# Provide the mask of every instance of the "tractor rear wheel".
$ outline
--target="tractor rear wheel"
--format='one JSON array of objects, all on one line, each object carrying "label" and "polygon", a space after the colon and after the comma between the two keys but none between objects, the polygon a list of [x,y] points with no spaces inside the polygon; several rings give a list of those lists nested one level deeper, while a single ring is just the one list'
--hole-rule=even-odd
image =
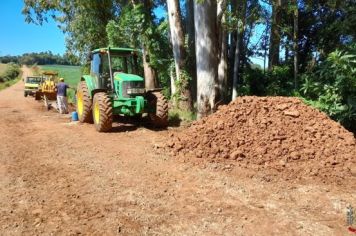
[{"label": "tractor rear wheel", "polygon": [[148,97],[148,100],[152,110],[153,107],[154,109],[155,113],[149,113],[149,115],[152,125],[158,128],[164,128],[168,126],[168,103],[164,95],[160,92],[151,92]]},{"label": "tractor rear wheel", "polygon": [[92,101],[90,97],[88,89],[86,84],[85,81],[81,81],[78,85],[77,88],[77,92],[76,96],[77,96],[76,108],[78,115],[79,121],[83,123],[85,122],[88,123],[92,123]]},{"label": "tractor rear wheel", "polygon": [[112,103],[111,100],[105,92],[99,92],[94,95],[93,104],[93,118],[95,126],[97,131],[101,132],[105,132],[109,131],[112,127],[113,115]]}]

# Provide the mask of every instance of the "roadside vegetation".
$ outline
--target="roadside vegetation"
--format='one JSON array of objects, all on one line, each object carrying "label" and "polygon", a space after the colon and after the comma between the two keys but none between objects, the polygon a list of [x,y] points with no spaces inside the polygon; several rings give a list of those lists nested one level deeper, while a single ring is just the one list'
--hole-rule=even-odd
[{"label": "roadside vegetation", "polygon": [[307,103],[325,112],[332,118],[340,122],[343,126],[356,134],[356,44],[355,44],[343,51],[336,50],[328,55],[326,59],[310,71],[302,75],[302,82],[300,90],[302,98],[305,98]]},{"label": "roadside vegetation", "polygon": [[8,66],[7,64],[1,63],[0,64],[0,74],[1,74],[5,71]]},{"label": "roadside vegetation", "polygon": [[16,83],[20,78],[21,72],[20,68],[17,64],[11,63],[7,64],[0,64],[0,90],[1,90],[10,86]]}]

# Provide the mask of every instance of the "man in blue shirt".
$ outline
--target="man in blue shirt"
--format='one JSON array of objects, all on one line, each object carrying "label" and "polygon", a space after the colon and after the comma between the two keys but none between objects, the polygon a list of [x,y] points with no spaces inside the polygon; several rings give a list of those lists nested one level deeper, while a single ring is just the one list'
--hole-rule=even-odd
[{"label": "man in blue shirt", "polygon": [[60,81],[57,85],[57,100],[59,112],[61,114],[68,114],[67,94],[67,89],[70,88],[65,82],[64,84],[64,80],[65,79],[61,78],[58,80]]}]

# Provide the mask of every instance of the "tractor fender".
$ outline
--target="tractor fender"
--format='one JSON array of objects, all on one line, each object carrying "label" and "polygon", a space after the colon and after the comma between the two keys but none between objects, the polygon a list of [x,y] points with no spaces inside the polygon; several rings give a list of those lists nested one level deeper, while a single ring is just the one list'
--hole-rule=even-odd
[{"label": "tractor fender", "polygon": [[84,75],[81,77],[81,81],[85,81],[86,84],[89,91],[89,94],[91,97],[92,100],[94,95],[93,91],[94,91],[96,86],[95,85],[95,80],[92,76],[88,75]]},{"label": "tractor fender", "polygon": [[105,89],[95,89],[91,91],[91,95],[93,99],[94,97],[94,95],[99,92],[105,92],[106,94],[107,90]]}]

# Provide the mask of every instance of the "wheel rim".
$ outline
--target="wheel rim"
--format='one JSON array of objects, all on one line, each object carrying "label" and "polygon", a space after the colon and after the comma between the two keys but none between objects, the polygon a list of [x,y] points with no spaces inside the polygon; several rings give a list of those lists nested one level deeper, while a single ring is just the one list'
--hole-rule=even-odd
[{"label": "wheel rim", "polygon": [[100,117],[100,113],[99,104],[96,102],[95,101],[94,108],[94,120],[96,124],[99,124]]},{"label": "wheel rim", "polygon": [[84,108],[83,101],[83,96],[81,92],[78,92],[77,95],[77,108],[79,116],[81,116],[83,113]]}]

